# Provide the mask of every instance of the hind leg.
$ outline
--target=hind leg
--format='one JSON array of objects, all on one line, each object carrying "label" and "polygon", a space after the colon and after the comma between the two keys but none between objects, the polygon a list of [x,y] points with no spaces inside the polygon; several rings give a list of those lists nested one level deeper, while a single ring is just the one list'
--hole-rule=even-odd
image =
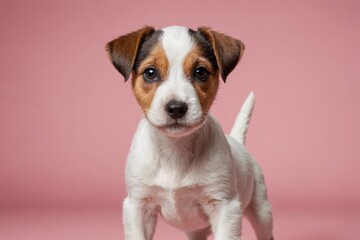
[{"label": "hind leg", "polygon": [[263,203],[261,209],[259,209],[259,206],[249,206],[247,210],[246,215],[250,222],[256,234],[257,238],[257,240],[273,240],[272,227],[273,229],[272,222],[272,216],[271,211],[268,205],[268,203]]},{"label": "hind leg", "polygon": [[261,173],[261,170],[257,167],[258,168],[256,172],[255,178],[254,191],[252,199],[250,204],[247,208],[245,213],[251,224],[256,234],[258,240],[273,240],[273,221],[271,207],[269,202],[267,198],[267,193],[263,177]]}]

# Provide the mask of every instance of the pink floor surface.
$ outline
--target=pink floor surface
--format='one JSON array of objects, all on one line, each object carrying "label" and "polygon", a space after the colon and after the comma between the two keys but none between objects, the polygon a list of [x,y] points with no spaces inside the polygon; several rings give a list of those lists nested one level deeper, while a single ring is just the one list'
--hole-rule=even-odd
[{"label": "pink floor surface", "polygon": [[[0,211],[0,240],[58,240],[62,239],[71,240],[100,240],[104,239],[111,240],[117,240],[124,239],[120,208],[108,208],[104,209],[8,209]],[[328,211],[315,211],[311,210],[293,211],[280,210],[275,213],[275,239],[300,240],[355,240],[360,238],[360,217],[359,212],[334,210]],[[169,226],[160,220],[158,224],[156,233],[154,239],[159,240],[175,240],[186,239],[185,235],[180,231]],[[243,239],[252,240],[256,239],[248,223],[245,219],[243,230]]]}]

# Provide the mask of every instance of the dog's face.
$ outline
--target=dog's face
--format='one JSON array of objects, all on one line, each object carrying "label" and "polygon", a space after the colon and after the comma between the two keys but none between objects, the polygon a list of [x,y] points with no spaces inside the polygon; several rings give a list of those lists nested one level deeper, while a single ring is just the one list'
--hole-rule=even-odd
[{"label": "dog's face", "polygon": [[174,26],[158,30],[148,26],[109,42],[106,47],[109,57],[113,64],[126,80],[132,75],[132,85],[134,94],[146,117],[151,124],[169,136],[178,137],[187,135],[199,128],[204,122],[210,107],[216,95],[219,83],[219,75],[225,81],[227,76],[234,68],[241,57],[245,47],[240,41],[220,33],[213,31],[206,27],[200,28],[196,31],[183,27]]}]

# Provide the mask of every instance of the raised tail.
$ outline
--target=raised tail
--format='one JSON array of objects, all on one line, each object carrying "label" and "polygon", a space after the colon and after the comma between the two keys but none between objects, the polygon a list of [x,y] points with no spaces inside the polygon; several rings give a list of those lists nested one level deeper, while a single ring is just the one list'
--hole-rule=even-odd
[{"label": "raised tail", "polygon": [[251,92],[250,93],[243,104],[239,113],[236,119],[233,127],[230,133],[230,136],[238,141],[242,144],[244,145],[245,143],[246,135],[247,131],[254,105],[254,94],[255,93]]}]

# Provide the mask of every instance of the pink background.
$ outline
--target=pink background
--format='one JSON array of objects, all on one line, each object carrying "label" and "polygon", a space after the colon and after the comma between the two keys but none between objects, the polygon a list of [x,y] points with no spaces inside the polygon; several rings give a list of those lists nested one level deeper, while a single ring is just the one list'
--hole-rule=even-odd
[{"label": "pink background", "polygon": [[[246,44],[246,51],[239,65],[229,77],[226,84],[222,84],[212,111],[227,133],[246,95],[253,89],[256,97],[256,106],[248,135],[247,146],[256,157],[264,170],[274,211],[276,239],[311,240],[358,239],[360,235],[360,154],[359,150],[360,124],[360,27],[360,1],[355,1],[173,1],[91,1],[87,0],[57,1],[0,1],[0,239],[123,239],[121,219],[121,202],[125,195],[124,184],[124,164],[133,134],[141,114],[130,88],[108,61],[104,48],[105,43],[116,37],[146,25],[152,25],[158,28],[176,24],[196,28],[205,24],[240,39]],[[186,239],[183,234],[160,222],[155,239]],[[256,239],[246,222],[243,235],[248,239]]]}]

